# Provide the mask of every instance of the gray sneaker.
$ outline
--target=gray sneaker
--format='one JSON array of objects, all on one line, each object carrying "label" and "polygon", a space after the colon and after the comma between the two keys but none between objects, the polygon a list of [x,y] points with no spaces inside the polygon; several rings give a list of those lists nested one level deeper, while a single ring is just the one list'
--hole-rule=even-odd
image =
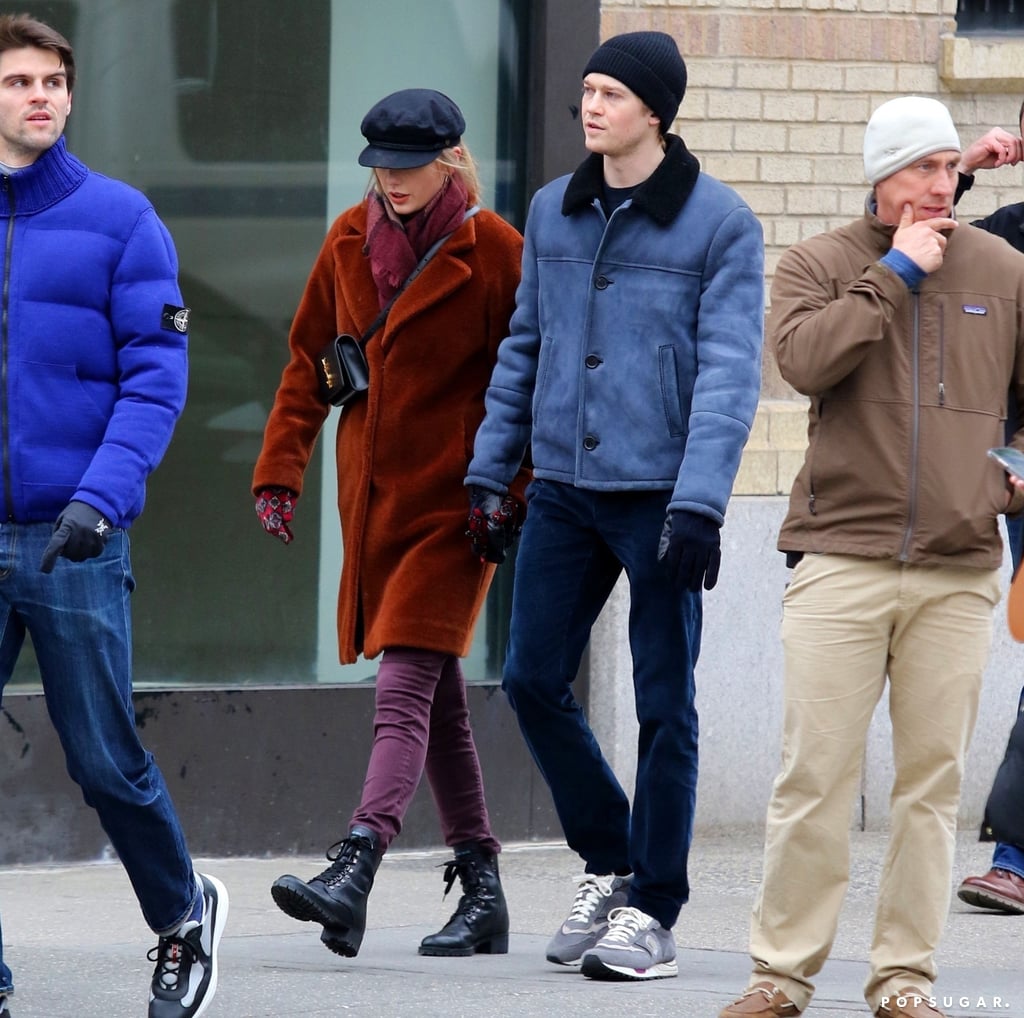
[{"label": "gray sneaker", "polygon": [[595,945],[608,930],[608,915],[611,910],[625,905],[631,876],[584,874],[575,878],[578,888],[568,917],[548,944],[546,955],[547,961],[561,965],[578,966],[584,953]]},{"label": "gray sneaker", "polygon": [[672,932],[661,927],[657,920],[633,907],[623,907],[610,911],[608,931],[593,948],[587,951],[582,958],[582,974],[590,978],[605,980],[644,980],[677,976],[676,949]]}]

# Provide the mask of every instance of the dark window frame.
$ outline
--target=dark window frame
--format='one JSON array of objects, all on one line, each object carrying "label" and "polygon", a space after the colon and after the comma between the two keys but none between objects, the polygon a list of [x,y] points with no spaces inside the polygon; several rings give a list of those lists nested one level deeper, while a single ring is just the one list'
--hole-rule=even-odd
[{"label": "dark window frame", "polygon": [[977,34],[993,34],[997,33],[1014,34],[1024,33],[1024,0],[958,0],[956,15],[957,33],[962,35]]}]

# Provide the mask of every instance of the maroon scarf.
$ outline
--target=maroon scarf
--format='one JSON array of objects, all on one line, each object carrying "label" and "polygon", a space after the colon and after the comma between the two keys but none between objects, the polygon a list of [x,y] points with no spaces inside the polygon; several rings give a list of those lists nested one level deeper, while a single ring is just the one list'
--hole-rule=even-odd
[{"label": "maroon scarf", "polygon": [[369,255],[372,274],[378,290],[379,304],[382,308],[412,272],[422,257],[437,240],[453,232],[462,222],[467,208],[468,192],[458,175],[447,177],[443,185],[426,206],[403,222],[388,201],[375,190],[367,197],[367,241],[363,252]]}]

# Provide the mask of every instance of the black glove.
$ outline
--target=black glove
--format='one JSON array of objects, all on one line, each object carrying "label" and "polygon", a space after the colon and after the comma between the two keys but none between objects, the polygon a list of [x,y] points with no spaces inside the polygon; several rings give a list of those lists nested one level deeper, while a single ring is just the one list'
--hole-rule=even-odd
[{"label": "black glove", "polygon": [[522,528],[523,507],[510,494],[503,495],[475,485],[469,485],[470,506],[467,535],[470,539],[473,553],[483,562],[503,563]]},{"label": "black glove", "polygon": [[94,508],[82,501],[72,501],[61,513],[55,524],[53,534],[41,558],[40,570],[45,573],[52,572],[58,556],[63,555],[71,561],[80,562],[100,555],[104,548],[111,529],[111,523]]},{"label": "black glove", "polygon": [[698,592],[702,586],[709,591],[716,585],[721,561],[720,538],[720,525],[708,516],[686,510],[673,510],[668,513],[659,542],[658,560],[665,563],[670,572],[677,589]]}]

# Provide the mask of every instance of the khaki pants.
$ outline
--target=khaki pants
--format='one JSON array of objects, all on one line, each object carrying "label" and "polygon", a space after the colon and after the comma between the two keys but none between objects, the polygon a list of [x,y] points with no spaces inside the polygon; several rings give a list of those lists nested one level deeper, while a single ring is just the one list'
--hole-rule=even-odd
[{"label": "khaki pants", "polygon": [[951,887],[956,818],[965,755],[976,718],[981,681],[990,646],[993,608],[999,599],[998,572],[966,568],[921,566],[835,555],[807,555],[798,565],[784,597],[782,634],[785,662],[785,697],[782,762],[768,809],[763,877],[751,920],[752,981],[771,978],[803,1011],[813,994],[813,978],[830,953],[848,880],[850,819],[871,717],[888,679],[895,767],[890,806],[890,840],[881,878],[865,996],[873,1013],[882,999],[912,985],[929,996],[935,976],[934,953],[947,916]]}]

